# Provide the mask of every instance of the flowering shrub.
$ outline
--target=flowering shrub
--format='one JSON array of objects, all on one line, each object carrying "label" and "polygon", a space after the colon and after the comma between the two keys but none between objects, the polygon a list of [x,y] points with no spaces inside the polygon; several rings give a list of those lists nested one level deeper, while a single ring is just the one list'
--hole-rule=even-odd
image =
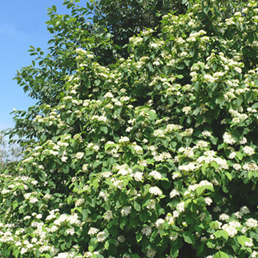
[{"label": "flowering shrub", "polygon": [[26,148],[24,159],[18,164],[16,177],[1,173],[0,243],[1,257],[109,257],[135,258],[146,257],[205,257],[209,258],[258,257],[258,228],[257,200],[258,157],[257,153],[258,89],[258,36],[258,11],[257,2],[251,1],[239,12],[230,17],[221,16],[220,1],[198,1],[186,15],[177,16],[170,14],[164,16],[158,37],[153,36],[154,31],[149,28],[129,40],[129,59],[121,59],[111,67],[104,67],[94,61],[92,52],[81,49],[75,51],[77,66],[76,73],[68,76],[58,105],[53,107],[46,104],[38,106],[39,114],[32,122],[37,130],[39,141]]}]

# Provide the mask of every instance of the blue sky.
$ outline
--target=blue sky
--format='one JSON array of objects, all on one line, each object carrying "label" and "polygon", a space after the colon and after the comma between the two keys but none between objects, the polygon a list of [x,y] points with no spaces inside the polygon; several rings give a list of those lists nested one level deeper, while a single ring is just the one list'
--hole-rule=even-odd
[{"label": "blue sky", "polygon": [[16,76],[16,71],[21,69],[23,67],[31,64],[33,57],[28,54],[29,46],[40,47],[45,53],[48,47],[47,42],[51,38],[51,34],[47,30],[47,25],[44,23],[48,20],[47,9],[53,5],[57,6],[57,13],[62,14],[70,13],[63,4],[63,0],[11,0],[9,1],[1,1],[0,16],[0,90],[0,130],[14,127],[14,124],[11,113],[14,108],[18,110],[24,110],[36,103],[33,99],[29,98],[23,91],[22,87],[18,86],[15,80],[11,80]]}]

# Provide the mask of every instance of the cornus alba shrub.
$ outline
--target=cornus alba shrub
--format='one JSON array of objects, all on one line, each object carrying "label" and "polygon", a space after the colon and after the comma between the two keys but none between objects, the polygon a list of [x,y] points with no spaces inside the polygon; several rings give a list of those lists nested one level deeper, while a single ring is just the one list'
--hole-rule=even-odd
[{"label": "cornus alba shrub", "polygon": [[209,258],[258,257],[258,228],[257,200],[258,157],[257,153],[258,115],[258,68],[257,64],[258,48],[258,9],[256,1],[251,1],[231,17],[221,16],[220,1],[200,1],[185,15],[177,16],[170,14],[164,16],[161,25],[161,33],[158,38],[153,36],[154,30],[147,29],[131,39],[128,46],[129,58],[118,60],[115,66],[103,67],[96,62],[92,53],[81,49],[76,50],[77,71],[67,77],[59,105],[53,107],[43,104],[38,107],[40,113],[32,122],[37,130],[38,141],[26,149],[23,160],[18,165],[16,175],[1,173],[0,248],[1,257],[109,257],[135,258],[144,257],[205,257]]}]

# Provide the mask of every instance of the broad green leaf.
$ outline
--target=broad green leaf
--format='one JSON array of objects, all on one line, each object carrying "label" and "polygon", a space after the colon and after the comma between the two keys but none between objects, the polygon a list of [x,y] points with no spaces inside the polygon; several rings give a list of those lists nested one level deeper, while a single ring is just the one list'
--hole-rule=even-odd
[{"label": "broad green leaf", "polygon": [[52,5],[52,8],[55,13],[57,10],[56,6],[54,5]]},{"label": "broad green leaf", "polygon": [[224,252],[221,251],[217,252],[214,256],[214,258],[229,258],[229,256]]},{"label": "broad green leaf", "polygon": [[190,244],[194,245],[195,243],[195,239],[194,235],[190,232],[188,231],[184,231],[186,232],[183,232],[184,241],[188,243],[189,244]]}]

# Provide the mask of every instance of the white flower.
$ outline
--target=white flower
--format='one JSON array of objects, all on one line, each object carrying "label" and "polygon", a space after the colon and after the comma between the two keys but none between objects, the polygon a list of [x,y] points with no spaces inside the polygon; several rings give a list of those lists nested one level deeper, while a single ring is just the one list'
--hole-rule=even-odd
[{"label": "white flower", "polygon": [[245,165],[244,163],[243,169],[250,171],[257,171],[258,170],[258,166],[254,163],[246,163]]},{"label": "white flower", "polygon": [[191,111],[191,107],[189,106],[187,106],[182,109],[182,110],[186,115]]},{"label": "white flower", "polygon": [[211,205],[212,201],[213,202],[211,198],[210,197],[206,197],[205,199],[205,203],[208,205]]},{"label": "white flower", "polygon": [[185,131],[185,135],[187,136],[191,136],[193,133],[193,128],[187,128]]},{"label": "white flower", "polygon": [[165,221],[164,219],[160,218],[155,222],[155,224],[158,229],[161,228]]},{"label": "white flower", "polygon": [[39,201],[38,200],[36,197],[31,197],[33,198],[30,198],[29,202],[33,204]]},{"label": "white flower", "polygon": [[254,154],[255,152],[253,148],[248,146],[246,146],[243,148],[243,152],[248,155],[250,155],[250,156]]},{"label": "white flower", "polygon": [[130,142],[130,139],[128,137],[124,136],[123,136],[119,139],[119,143],[123,143]]},{"label": "white flower", "polygon": [[84,153],[82,152],[77,152],[79,153],[75,153],[77,154],[75,155],[77,159],[81,159],[84,155]]},{"label": "white flower", "polygon": [[103,232],[99,232],[97,235],[97,240],[98,242],[102,242],[106,239],[105,232],[101,231]]},{"label": "white flower", "polygon": [[105,94],[104,97],[105,98],[113,98],[113,94],[110,92],[109,92]]},{"label": "white flower", "polygon": [[211,136],[211,132],[207,131],[203,131],[202,134],[204,137],[210,137]]},{"label": "white flower", "polygon": [[208,147],[208,143],[205,141],[199,140],[197,143],[197,147],[205,148]]},{"label": "white flower", "polygon": [[82,198],[80,198],[76,200],[75,203],[75,207],[77,207],[81,206],[84,202],[85,200]]},{"label": "white flower", "polygon": [[233,138],[231,134],[227,132],[225,132],[223,136],[223,138],[224,142],[230,144],[234,144],[236,142]]},{"label": "white flower", "polygon": [[224,221],[225,220],[229,219],[229,215],[225,214],[221,214],[219,217],[219,219]]},{"label": "white flower", "polygon": [[41,219],[42,218],[42,214],[37,214],[36,217],[37,219]]},{"label": "white flower", "polygon": [[93,235],[97,234],[99,230],[97,228],[91,227],[90,228],[88,232],[89,235]]},{"label": "white flower", "polygon": [[141,229],[142,234],[147,235],[145,236],[149,236],[152,232],[152,230],[150,226],[144,226],[142,230]]},{"label": "white flower", "polygon": [[69,157],[63,156],[61,158],[62,162],[66,162],[68,158]]},{"label": "white flower", "polygon": [[243,72],[241,71],[243,70],[239,67],[234,67],[234,70],[238,72],[239,73]]},{"label": "white flower", "polygon": [[126,206],[122,208],[121,210],[121,214],[124,218],[124,216],[128,216],[131,212],[131,206]]},{"label": "white flower", "polygon": [[179,212],[181,212],[185,211],[185,206],[184,208],[185,202],[181,202],[179,203],[178,203],[176,207]]},{"label": "white flower", "polygon": [[195,163],[191,162],[190,163],[186,165],[182,165],[178,167],[180,169],[178,170],[185,171],[193,171],[197,168]]},{"label": "white flower", "polygon": [[156,186],[152,187],[150,187],[149,192],[150,193],[154,195],[155,195],[161,196],[163,194],[161,190]]},{"label": "white flower", "polygon": [[180,178],[182,175],[182,174],[178,172],[174,172],[172,176],[172,179],[175,180],[176,178]]},{"label": "white flower", "polygon": [[133,147],[136,153],[138,154],[142,154],[143,152],[143,151],[142,147],[138,145],[134,145]]},{"label": "white flower", "polygon": [[148,249],[147,252],[147,257],[152,258],[155,256],[156,252],[156,250],[154,249]]},{"label": "white flower", "polygon": [[130,100],[130,97],[126,96],[122,97],[119,99],[124,102],[126,102]]},{"label": "white flower", "polygon": [[170,198],[174,198],[176,196],[181,194],[175,189],[173,189],[170,193]]},{"label": "white flower", "polygon": [[162,137],[160,138],[165,137],[164,131],[160,129],[158,129],[154,131],[153,135],[156,137]]},{"label": "white flower", "polygon": [[173,232],[170,236],[170,240],[175,241],[178,237],[178,233]]},{"label": "white flower", "polygon": [[134,177],[136,181],[142,181],[143,177],[143,173],[141,172],[135,172]]},{"label": "white flower", "polygon": [[258,221],[252,218],[249,218],[246,222],[246,226],[250,228],[257,228],[258,224]]},{"label": "white flower", "polygon": [[231,152],[229,156],[229,159],[234,159],[236,155],[236,152]]},{"label": "white flower", "polygon": [[149,209],[155,209],[156,201],[154,199],[150,199],[150,203],[145,206]]},{"label": "white flower", "polygon": [[243,145],[243,144],[247,143],[247,140],[244,136],[243,139],[239,141],[239,144]]},{"label": "white flower", "polygon": [[150,176],[154,177],[155,180],[160,180],[162,177],[160,173],[156,171],[153,171],[149,173],[149,177]]},{"label": "white flower", "polygon": [[204,77],[205,80],[209,82],[214,83],[216,80],[217,79],[213,77],[209,74],[205,74]]},{"label": "white flower", "polygon": [[113,216],[112,211],[108,210],[110,211],[106,211],[105,216],[104,214],[104,219],[109,221],[109,220],[113,219]]},{"label": "white flower", "polygon": [[70,228],[66,230],[67,234],[70,235],[74,235],[75,231],[74,228]]},{"label": "white flower", "polygon": [[[213,209],[214,212],[220,212],[221,210],[222,209],[218,206],[215,206]],[[223,220],[225,219],[220,219]]]},{"label": "white flower", "polygon": [[[38,181],[34,180],[30,182],[34,185],[37,185],[38,183]],[[10,186],[9,185],[9,187],[10,187]]]},{"label": "white flower", "polygon": [[234,237],[237,233],[238,232],[236,228],[232,226],[228,225],[230,224],[226,224],[222,226],[222,229],[226,231],[230,237]]},{"label": "white flower", "polygon": [[125,242],[125,237],[123,235],[119,235],[121,236],[118,236],[117,240],[122,243]]},{"label": "white flower", "polygon": [[249,214],[250,212],[250,211],[247,206],[243,206],[242,208],[241,206],[240,212],[243,214]]},{"label": "white flower", "polygon": [[199,184],[199,186],[202,186],[200,187],[205,186],[212,186],[213,188],[213,184],[206,180],[202,180]]},{"label": "white flower", "polygon": [[241,224],[237,221],[232,221],[228,223],[230,227],[231,226],[236,228],[240,228],[241,226]]}]

